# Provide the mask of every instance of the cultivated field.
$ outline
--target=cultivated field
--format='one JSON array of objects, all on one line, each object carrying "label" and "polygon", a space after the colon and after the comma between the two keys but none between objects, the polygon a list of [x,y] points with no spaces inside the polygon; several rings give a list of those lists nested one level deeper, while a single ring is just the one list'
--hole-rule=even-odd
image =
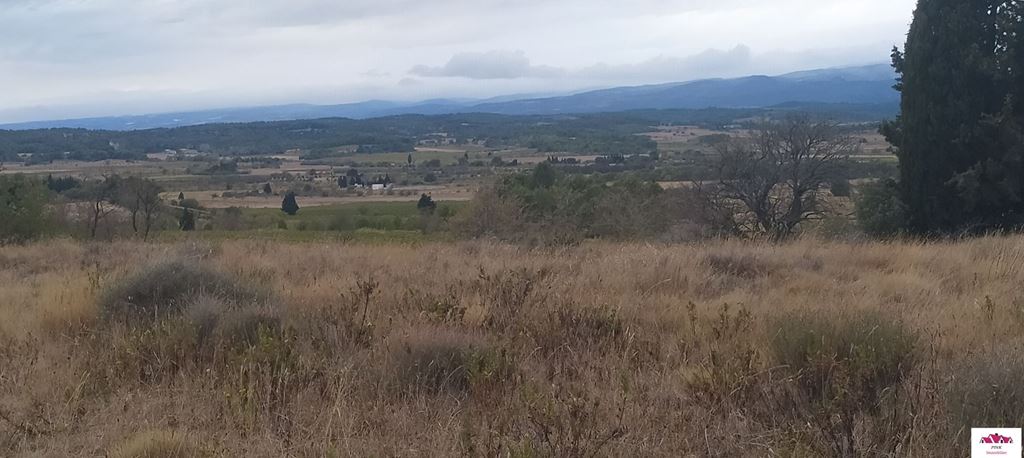
[{"label": "cultivated field", "polygon": [[844,244],[807,240],[776,246],[726,242],[680,245],[586,243],[573,249],[539,250],[482,242],[404,245],[333,244],[250,241],[156,243],[60,241],[0,249],[0,456],[625,456],[966,456],[970,425],[1024,421],[1020,327],[1024,322],[1024,237],[990,238],[962,242]]},{"label": "cultivated field", "polygon": [[[367,203],[414,202],[423,194],[429,194],[437,201],[468,201],[472,199],[476,191],[470,188],[461,188],[442,186],[421,186],[409,189],[405,194],[396,192],[389,194],[378,192],[359,196],[354,193],[350,195],[326,196],[305,196],[300,198],[300,205],[304,208]],[[202,207],[211,209],[235,207],[244,208],[276,209],[280,210],[281,204],[281,196],[268,195],[237,197],[224,197],[215,191],[189,191],[187,197],[196,199]],[[164,198],[168,200],[174,199],[178,193],[164,193]]]}]

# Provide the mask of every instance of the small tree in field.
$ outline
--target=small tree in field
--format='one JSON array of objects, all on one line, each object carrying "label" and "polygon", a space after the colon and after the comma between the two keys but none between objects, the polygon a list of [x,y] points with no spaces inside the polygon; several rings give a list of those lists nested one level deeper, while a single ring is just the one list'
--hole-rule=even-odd
[{"label": "small tree in field", "polygon": [[133,233],[139,235],[141,230],[143,238],[147,239],[161,207],[163,203],[160,197],[161,187],[151,180],[138,177],[128,177],[121,180],[117,190],[117,203],[129,212]]},{"label": "small tree in field", "polygon": [[851,138],[841,135],[835,123],[813,121],[806,117],[793,117],[781,122],[765,122],[753,131],[750,138],[733,138],[719,146],[717,168],[719,180],[711,189],[712,199],[729,208],[738,232],[778,240],[786,239],[797,230],[802,222],[822,216],[826,207],[821,198],[826,185],[836,176],[837,166],[856,150],[856,144]]},{"label": "small tree in field", "polygon": [[292,192],[288,192],[285,196],[282,202],[282,211],[290,216],[294,216],[298,212],[300,208],[297,203],[295,194]]},{"label": "small tree in field", "polygon": [[179,223],[180,229],[183,231],[195,231],[195,220],[194,216],[192,212],[189,208],[184,208]]},{"label": "small tree in field", "polygon": [[267,195],[269,195],[273,193],[270,183],[266,183],[263,187],[263,193]]},{"label": "small tree in field", "polygon": [[123,187],[121,178],[115,174],[100,180],[85,183],[71,194],[72,198],[88,203],[87,220],[90,238],[96,238],[99,226],[105,219],[117,209],[118,194]]},{"label": "small tree in field", "polygon": [[432,213],[436,208],[436,204],[433,200],[431,196],[424,193],[421,196],[417,204],[417,209],[424,213]]},{"label": "small tree in field", "polygon": [[15,175],[0,175],[0,245],[9,242],[20,242],[34,238],[46,232],[48,224],[47,204],[48,200],[47,189],[43,182],[20,174]]}]

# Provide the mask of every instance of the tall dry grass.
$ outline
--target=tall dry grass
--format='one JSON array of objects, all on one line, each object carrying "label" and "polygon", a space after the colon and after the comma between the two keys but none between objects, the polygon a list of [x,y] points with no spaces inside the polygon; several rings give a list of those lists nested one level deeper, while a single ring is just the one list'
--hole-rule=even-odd
[{"label": "tall dry grass", "polygon": [[[589,244],[567,249],[531,249],[483,242],[410,246],[275,243],[264,241],[165,244],[52,242],[0,250],[0,456],[122,456],[148,449],[215,456],[710,456],[963,456],[971,426],[1021,421],[1024,398],[1012,384],[1023,376],[1021,327],[1024,322],[1024,237],[1004,237],[955,242],[849,244],[806,240],[778,246],[726,241],[697,245]],[[268,291],[257,300],[200,290],[183,292],[181,311],[141,320],[106,319],[101,306],[107,296],[142,278],[158,286],[161,277],[144,274],[170,260],[219,273],[241,289]]]}]

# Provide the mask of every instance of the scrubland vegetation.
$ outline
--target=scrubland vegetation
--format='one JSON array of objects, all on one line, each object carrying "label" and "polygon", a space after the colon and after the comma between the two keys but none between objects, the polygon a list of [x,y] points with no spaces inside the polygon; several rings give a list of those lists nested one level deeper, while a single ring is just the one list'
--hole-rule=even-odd
[{"label": "scrubland vegetation", "polygon": [[971,424],[1017,424],[1024,419],[1019,331],[1024,315],[1019,291],[1024,245],[1021,237],[990,237],[958,242],[845,244],[808,240],[775,246],[723,240],[696,245],[585,244],[573,248],[537,249],[485,242],[385,246],[243,241],[157,244],[125,241],[99,244],[64,241],[3,248],[0,259],[0,454],[7,456],[331,456],[404,455],[439,456],[964,456]]},{"label": "scrubland vegetation", "polygon": [[[1015,2],[922,2],[905,50],[892,52],[903,102],[901,118],[881,124],[871,153],[861,124],[842,124],[814,115],[741,110],[518,117],[478,115],[215,125],[118,133],[75,130],[0,132],[0,160],[17,161],[16,172],[0,174],[0,456],[210,456],[785,456],[965,456],[971,427],[1020,427],[1024,422],[1024,361],[1020,331],[1024,323],[1024,221],[1021,80],[1021,6]],[[37,166],[72,159],[131,159],[113,173],[69,173]],[[217,206],[230,198],[256,207]]]}]

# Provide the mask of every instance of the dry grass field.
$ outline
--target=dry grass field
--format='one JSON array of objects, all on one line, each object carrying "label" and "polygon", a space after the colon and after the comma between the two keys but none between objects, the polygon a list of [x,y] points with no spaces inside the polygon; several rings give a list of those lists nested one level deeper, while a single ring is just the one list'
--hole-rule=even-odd
[{"label": "dry grass field", "polygon": [[588,243],[575,248],[537,250],[483,242],[414,245],[294,244],[254,241],[91,244],[63,240],[0,249],[0,456],[725,456],[965,456],[971,425],[1022,424],[1024,403],[1021,326],[1024,322],[1024,237],[992,237],[960,242],[847,244],[805,240],[777,246],[725,241],[694,245]]}]

